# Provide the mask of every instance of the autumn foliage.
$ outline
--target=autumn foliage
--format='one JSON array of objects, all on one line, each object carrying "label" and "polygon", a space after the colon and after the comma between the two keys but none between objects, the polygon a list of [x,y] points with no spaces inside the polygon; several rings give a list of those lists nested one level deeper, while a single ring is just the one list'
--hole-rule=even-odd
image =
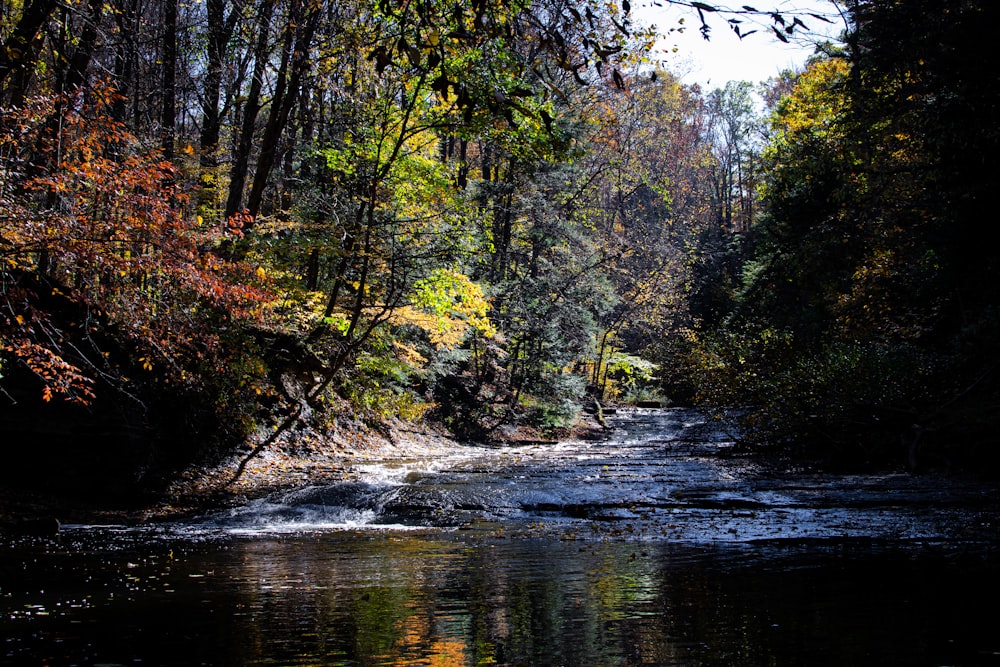
[{"label": "autumn foliage", "polygon": [[[223,371],[227,354],[220,346],[220,335],[227,323],[255,318],[266,296],[253,272],[223,259],[213,251],[229,231],[204,225],[190,212],[174,166],[144,146],[109,114],[109,106],[117,99],[112,88],[98,88],[83,96],[37,98],[0,116],[0,339],[4,364],[22,364],[40,379],[45,401],[58,397],[84,403],[92,400],[100,380],[125,388],[132,373],[154,373],[164,383],[197,383],[200,372]],[[117,360],[106,342],[112,338],[127,354]]]},{"label": "autumn foliage", "polygon": [[[10,424],[36,435],[17,403],[30,393],[42,409],[100,413],[107,393],[121,400],[99,418],[94,441],[101,444],[110,424],[136,423],[173,445],[176,416],[200,415],[179,427],[194,443],[241,422],[236,439],[324,434],[333,424],[427,415],[468,438],[489,438],[510,426],[565,430],[590,401],[690,401],[755,407],[760,442],[835,441],[831,449],[875,442],[887,452],[914,433],[955,434],[955,423],[974,422],[984,444],[996,430],[997,246],[990,204],[997,169],[995,72],[969,44],[987,44],[988,2],[964,0],[943,12],[930,1],[852,3],[843,42],[823,46],[804,73],[784,73],[762,91],[774,121],[766,124],[748,81],[705,92],[650,61],[654,33],[630,17],[630,3],[471,2],[366,3],[266,0],[135,5],[38,1],[0,12],[0,228],[0,394]],[[782,41],[826,18],[676,1],[703,22],[720,18],[742,38],[752,18]]]}]

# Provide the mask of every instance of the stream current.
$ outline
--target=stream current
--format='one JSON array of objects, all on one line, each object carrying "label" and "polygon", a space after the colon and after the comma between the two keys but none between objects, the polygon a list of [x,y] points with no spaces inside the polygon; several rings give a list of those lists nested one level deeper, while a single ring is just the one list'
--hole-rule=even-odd
[{"label": "stream current", "polygon": [[497,448],[462,446],[446,457],[361,463],[343,483],[303,488],[180,523],[127,526],[66,526],[57,539],[21,538],[0,542],[0,665],[1000,665],[1000,556],[1000,496],[996,487],[952,475],[775,473],[735,453],[732,436],[720,423],[690,409],[635,410],[610,414],[607,439]]}]

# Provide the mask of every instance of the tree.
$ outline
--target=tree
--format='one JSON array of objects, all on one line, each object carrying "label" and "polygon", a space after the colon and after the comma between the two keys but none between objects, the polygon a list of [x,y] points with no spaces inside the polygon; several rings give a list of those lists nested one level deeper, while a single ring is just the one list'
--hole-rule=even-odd
[{"label": "tree", "polygon": [[715,186],[719,218],[724,228],[731,233],[747,232],[753,222],[757,165],[755,164],[764,138],[759,115],[756,111],[751,84],[747,82],[728,82],[724,88],[713,91],[708,98],[708,106],[713,122],[712,132],[714,136],[717,165]]},{"label": "tree", "polygon": [[[218,352],[205,319],[234,323],[220,329],[271,342],[294,340],[295,360],[262,354],[276,365],[303,366],[306,402],[376,394],[379,381],[430,402],[445,383],[472,377],[486,404],[482,424],[533,414],[544,422],[564,421],[582,388],[581,370],[597,352],[596,368],[607,367],[607,356],[595,336],[642,352],[665,330],[675,332],[691,317],[682,301],[698,253],[692,251],[707,211],[699,179],[707,167],[701,101],[661,73],[662,85],[641,86],[635,75],[654,36],[632,23],[628,2],[565,3],[561,0],[389,3],[264,0],[243,4],[116,1],[55,4],[32,0],[4,17],[0,87],[11,108],[50,93],[58,101],[19,161],[10,162],[11,183],[50,188],[10,196],[32,216],[51,216],[70,239],[82,220],[100,220],[99,207],[129,206],[133,192],[159,192],[167,208],[135,209],[97,233],[158,239],[152,246],[133,240],[116,251],[148,267],[114,277],[116,255],[83,245],[112,272],[95,279],[54,239],[46,237],[22,271],[34,280],[71,280],[75,304],[109,301],[100,311],[143,360],[184,359],[169,367],[190,373]],[[95,198],[85,169],[67,161],[67,118],[95,138],[98,114],[110,118],[104,145],[77,163],[103,166],[99,178],[121,188],[121,202]],[[262,331],[242,319],[253,306],[257,286],[270,280],[285,296]],[[758,17],[793,33],[803,24],[747,9],[731,14],[694,2],[692,12],[711,18]],[[183,249],[149,231],[135,232],[136,221],[156,230],[172,229]],[[169,341],[172,352],[160,353],[143,327]],[[112,74],[108,89],[97,82],[97,72]],[[12,117],[7,136],[29,121]],[[175,271],[189,257],[188,277]]]},{"label": "tree", "polygon": [[24,98],[33,65],[38,56],[43,28],[50,19],[56,7],[56,0],[31,0],[23,5],[20,18],[4,41],[0,50],[0,89],[4,94],[1,100],[19,107]]},{"label": "tree", "polygon": [[[0,329],[4,357],[22,363],[38,377],[46,401],[58,396],[85,403],[93,399],[96,382],[129,394],[131,368],[157,372],[162,382],[182,387],[206,381],[201,372],[225,374],[226,355],[212,320],[251,321],[259,311],[265,294],[248,282],[244,270],[200,249],[218,240],[205,233],[183,212],[186,198],[176,184],[174,168],[155,153],[143,153],[136,139],[105,114],[116,98],[111,90],[103,88],[67,99],[44,99],[3,114],[0,139],[5,213],[0,222],[0,258],[2,262],[4,315]],[[109,359],[100,344],[109,337],[128,350],[128,359]],[[58,136],[50,137],[52,115],[59,115]],[[68,308],[81,310],[76,316],[67,313]]]},{"label": "tree", "polygon": [[[313,135],[320,139],[312,158],[303,155],[300,165],[308,167],[314,190],[301,197],[303,220],[276,228],[307,246],[305,254],[287,245],[287,258],[298,256],[302,282],[310,288],[303,301],[313,300],[316,287],[326,292],[321,313],[304,306],[295,319],[311,323],[308,341],[324,361],[323,380],[308,392],[317,399],[327,387],[359,379],[345,372],[379,342],[388,328],[404,326],[418,286],[444,267],[463,275],[486,279],[521,296],[536,288],[566,290],[567,283],[582,286],[590,276],[568,264],[548,276],[558,252],[586,266],[561,245],[578,233],[567,233],[538,207],[542,191],[558,197],[559,188],[531,186],[530,180],[557,168],[570,147],[571,133],[556,118],[556,99],[567,95],[567,80],[577,87],[588,66],[567,67],[571,29],[577,29],[577,46],[584,25],[563,8],[552,16],[541,10],[481,3],[464,12],[446,4],[429,3],[405,7],[352,8],[343,18],[338,39],[316,53],[323,59],[323,73],[314,79],[314,100],[323,104],[326,121]],[[505,375],[514,384],[505,395],[513,401],[526,382],[552,370],[547,355],[565,355],[568,348],[555,337],[548,351],[522,358],[530,334],[516,328],[529,319],[550,311],[538,300],[536,313],[512,318],[511,343],[518,351]],[[255,225],[253,243],[273,245],[274,237]],[[487,248],[491,266],[485,273],[475,263],[476,252]],[[479,368],[496,365],[484,360],[481,346],[470,362]],[[560,312],[586,313],[567,297]],[[502,321],[505,306],[497,305],[491,317]],[[512,196],[534,206],[534,213],[514,203]],[[497,291],[493,304],[509,303]],[[592,11],[588,30],[599,28]],[[514,195],[522,184],[530,191]],[[273,273],[289,270],[276,264]]]},{"label": "tree", "polygon": [[688,308],[688,294],[697,240],[710,221],[710,147],[703,104],[697,92],[683,86],[667,72],[658,72],[656,77],[636,84],[628,96],[609,99],[599,132],[593,139],[588,169],[594,185],[589,205],[601,238],[606,272],[618,296],[617,303],[602,318],[591,371],[591,383],[602,396],[607,390],[607,373],[618,347],[634,355],[649,355],[665,339],[692,325]]},{"label": "tree", "polygon": [[[718,376],[711,386],[738,388],[728,399],[753,402],[762,409],[752,411],[770,442],[793,436],[800,443],[825,441],[829,453],[856,457],[861,446],[869,454],[920,460],[919,450],[938,448],[951,458],[983,455],[996,406],[996,264],[986,185],[993,175],[997,133],[982,123],[991,122],[993,111],[973,117],[970,109],[995,110],[995,91],[974,74],[996,57],[975,47],[993,10],[974,0],[949,7],[943,16],[930,6],[874,1],[850,4],[852,27],[845,52],[816,60],[777,107],[775,140],[766,157],[764,216],[755,231],[758,240],[740,301],[720,344],[704,352]],[[963,446],[952,445],[958,432],[966,433]]]},{"label": "tree", "polygon": [[[257,27],[254,43],[253,59],[254,65],[246,98],[242,111],[242,121],[236,151],[233,156],[228,195],[224,213],[227,220],[243,210],[244,190],[248,174],[258,115],[261,108],[261,98],[268,61],[271,23],[275,7],[275,0],[263,0],[258,16]],[[288,29],[287,34],[292,35],[295,31]]]}]

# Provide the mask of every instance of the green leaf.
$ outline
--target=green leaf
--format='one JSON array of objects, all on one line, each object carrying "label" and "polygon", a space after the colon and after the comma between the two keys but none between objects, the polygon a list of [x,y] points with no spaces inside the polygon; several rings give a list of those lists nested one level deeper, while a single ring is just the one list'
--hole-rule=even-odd
[{"label": "green leaf", "polygon": [[350,326],[350,321],[344,315],[336,314],[322,319],[324,323],[338,330],[342,335],[347,333]]}]

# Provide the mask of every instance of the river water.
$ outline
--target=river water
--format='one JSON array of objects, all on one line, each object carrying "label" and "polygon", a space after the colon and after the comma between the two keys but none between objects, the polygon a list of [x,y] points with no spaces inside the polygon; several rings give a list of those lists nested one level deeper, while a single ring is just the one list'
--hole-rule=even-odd
[{"label": "river water", "polygon": [[778,474],[737,455],[727,429],[694,410],[622,410],[609,418],[613,429],[607,439],[504,448],[464,447],[438,459],[361,463],[342,484],[302,489],[181,523],[129,526],[66,526],[57,539],[9,538],[0,547],[0,665],[526,665],[543,666],[660,665],[1000,665],[1000,495],[997,488],[954,476]]}]

